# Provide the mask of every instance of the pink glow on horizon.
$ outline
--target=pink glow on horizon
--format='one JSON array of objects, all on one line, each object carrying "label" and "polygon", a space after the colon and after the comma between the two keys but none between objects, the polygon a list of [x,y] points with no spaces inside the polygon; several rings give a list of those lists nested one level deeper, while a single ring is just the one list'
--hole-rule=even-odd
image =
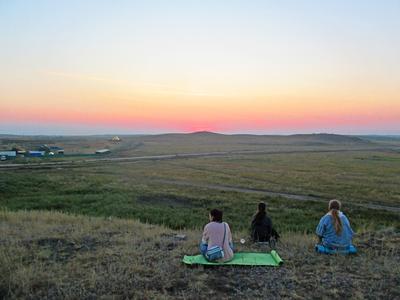
[{"label": "pink glow on horizon", "polygon": [[174,115],[157,116],[159,115],[141,117],[134,114],[115,115],[104,113],[94,113],[77,111],[27,111],[0,111],[0,122],[21,122],[41,124],[49,124],[58,123],[75,125],[79,124],[93,126],[108,126],[129,129],[133,131],[136,129],[149,128],[167,131],[176,131],[189,132],[206,130],[207,131],[227,132],[234,131],[240,132],[241,130],[248,131],[254,130],[258,131],[279,130],[308,130],[316,128],[356,128],[365,127],[370,128],[377,127],[390,129],[397,125],[400,125],[400,112],[396,111],[389,111],[372,114],[367,112],[357,114],[353,113],[333,114],[325,112],[310,112],[296,116],[290,116],[283,114],[273,114],[262,117],[258,114],[243,116],[220,116],[201,116],[183,115],[178,118]]}]

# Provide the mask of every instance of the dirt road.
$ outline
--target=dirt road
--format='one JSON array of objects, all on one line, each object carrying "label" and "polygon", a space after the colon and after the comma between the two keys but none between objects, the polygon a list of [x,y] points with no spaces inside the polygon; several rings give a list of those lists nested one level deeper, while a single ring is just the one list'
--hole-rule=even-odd
[{"label": "dirt road", "polygon": [[[151,181],[162,184],[168,184],[173,185],[195,187],[223,191],[231,191],[243,193],[259,194],[267,196],[280,197],[292,200],[299,201],[313,201],[317,202],[326,203],[329,199],[317,196],[304,195],[300,194],[296,194],[281,192],[272,191],[263,189],[248,188],[215,184],[198,183],[175,180],[157,179]],[[352,201],[350,205],[372,209],[385,210],[400,213],[400,207],[381,205],[369,203],[355,203]]]}]

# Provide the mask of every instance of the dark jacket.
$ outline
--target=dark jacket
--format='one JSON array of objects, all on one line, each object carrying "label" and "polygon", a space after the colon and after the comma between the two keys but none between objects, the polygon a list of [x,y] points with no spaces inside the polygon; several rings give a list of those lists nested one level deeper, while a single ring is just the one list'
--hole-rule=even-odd
[{"label": "dark jacket", "polygon": [[279,235],[273,228],[271,219],[266,215],[262,216],[258,216],[256,215],[253,219],[251,225],[251,236],[254,242],[267,242],[269,241],[272,236],[276,239],[280,238],[279,237]]}]

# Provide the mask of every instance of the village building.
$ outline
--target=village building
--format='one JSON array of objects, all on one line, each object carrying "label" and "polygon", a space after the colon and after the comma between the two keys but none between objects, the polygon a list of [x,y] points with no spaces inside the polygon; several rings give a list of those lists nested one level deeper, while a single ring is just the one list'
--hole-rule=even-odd
[{"label": "village building", "polygon": [[95,154],[108,154],[112,152],[108,149],[99,149],[101,150],[96,150]]},{"label": "village building", "polygon": [[17,152],[15,151],[0,151],[0,160],[4,161],[5,160],[12,158],[15,158],[17,154]]},{"label": "village building", "polygon": [[54,154],[64,154],[64,149],[58,146],[50,146],[46,144],[39,146],[38,152],[39,151],[43,151],[47,153],[53,152],[52,153]]},{"label": "village building", "polygon": [[44,151],[28,151],[30,157],[42,157],[44,156],[46,152]]}]

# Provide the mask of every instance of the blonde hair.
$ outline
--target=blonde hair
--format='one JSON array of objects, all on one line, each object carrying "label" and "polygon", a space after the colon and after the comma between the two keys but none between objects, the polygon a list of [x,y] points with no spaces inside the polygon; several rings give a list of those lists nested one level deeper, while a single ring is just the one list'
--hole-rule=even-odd
[{"label": "blonde hair", "polygon": [[330,212],[331,212],[334,222],[334,226],[336,234],[339,235],[342,231],[342,224],[341,220],[339,216],[339,211],[341,207],[341,203],[339,200],[333,199],[329,201],[329,205],[328,207]]}]

